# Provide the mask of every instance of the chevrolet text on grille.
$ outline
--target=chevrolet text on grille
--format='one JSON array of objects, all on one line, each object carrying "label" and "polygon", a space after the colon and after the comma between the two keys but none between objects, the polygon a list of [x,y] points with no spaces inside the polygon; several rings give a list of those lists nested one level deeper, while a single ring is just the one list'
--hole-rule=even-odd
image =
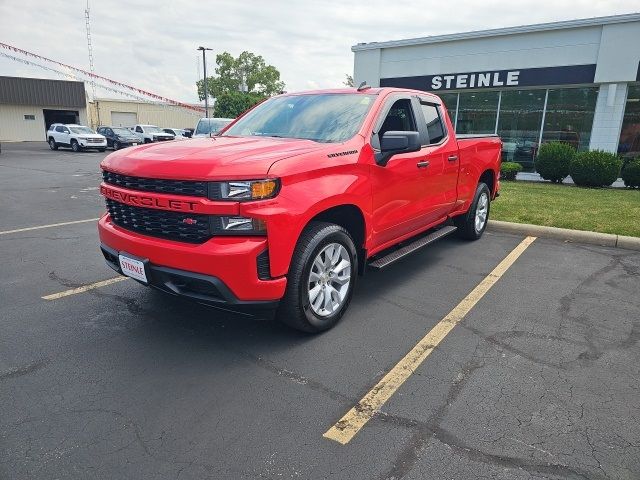
[{"label": "chevrolet text on grille", "polygon": [[109,188],[105,186],[101,186],[100,189],[102,195],[115,201],[135,206],[150,207],[179,211],[194,211],[197,203],[183,200],[158,198],[150,196],[122,192]]}]

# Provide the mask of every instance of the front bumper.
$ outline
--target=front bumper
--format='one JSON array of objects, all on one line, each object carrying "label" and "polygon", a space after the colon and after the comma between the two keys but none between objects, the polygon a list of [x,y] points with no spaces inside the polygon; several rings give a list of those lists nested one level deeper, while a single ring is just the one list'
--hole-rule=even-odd
[{"label": "front bumper", "polygon": [[109,265],[121,274],[117,254],[122,252],[144,259],[150,273],[149,280],[150,285],[180,296],[188,297],[201,302],[219,306],[249,306],[253,304],[264,309],[275,305],[284,295],[286,284],[286,277],[266,280],[258,279],[258,257],[267,250],[267,239],[262,237],[215,237],[201,244],[190,244],[141,235],[121,228],[111,222],[109,215],[105,214],[98,223],[98,227],[102,250]]},{"label": "front bumper", "polygon": [[79,143],[81,147],[86,148],[106,148],[107,144],[106,140],[103,142],[96,143],[92,142],[89,142],[85,140],[79,140]]}]

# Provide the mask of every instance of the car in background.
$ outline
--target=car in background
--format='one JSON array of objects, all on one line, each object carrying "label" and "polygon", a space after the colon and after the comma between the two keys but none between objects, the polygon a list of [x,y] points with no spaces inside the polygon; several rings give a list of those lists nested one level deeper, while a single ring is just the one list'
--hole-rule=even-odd
[{"label": "car in background", "polygon": [[193,135],[194,138],[201,137],[205,137],[213,135],[221,131],[225,127],[235,119],[221,118],[201,118],[198,123],[196,127],[195,131]]},{"label": "car in background", "polygon": [[135,146],[143,142],[136,135],[128,129],[124,127],[101,126],[97,130],[97,132],[105,137],[107,141],[107,147],[111,147],[115,150],[131,146]]},{"label": "car in background", "polygon": [[47,141],[51,150],[56,150],[61,146],[70,148],[75,152],[80,152],[85,149],[96,149],[101,152],[104,152],[107,146],[107,141],[105,137],[97,133],[88,127],[76,124],[68,124],[54,123],[49,128],[47,135]]},{"label": "car in background", "polygon": [[157,126],[153,125],[139,124],[129,128],[129,130],[135,133],[140,139],[144,143],[150,143],[160,141],[166,141],[174,139],[174,135],[165,132]]},{"label": "car in background", "polygon": [[192,137],[195,130],[194,128],[188,127],[183,129],[186,137],[190,138]]},{"label": "car in background", "polygon": [[174,135],[175,139],[178,140],[185,140],[191,137],[189,136],[191,135],[187,135],[185,130],[177,128],[164,128],[163,131],[170,134]]}]

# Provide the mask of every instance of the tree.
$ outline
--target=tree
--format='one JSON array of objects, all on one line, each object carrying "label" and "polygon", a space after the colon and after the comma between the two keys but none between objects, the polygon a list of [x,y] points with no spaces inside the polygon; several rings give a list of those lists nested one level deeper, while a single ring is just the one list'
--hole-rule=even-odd
[{"label": "tree", "polygon": [[214,117],[225,118],[235,118],[267,97],[256,93],[248,93],[236,91],[230,91],[221,94],[217,97],[214,107]]},{"label": "tree", "polygon": [[343,83],[345,86],[350,87],[354,87],[354,81],[352,76],[348,74],[345,74],[346,78],[346,79]]},{"label": "tree", "polygon": [[[273,65],[267,65],[263,57],[244,50],[236,59],[230,53],[225,52],[216,56],[216,76],[207,78],[207,88],[210,95],[217,99],[223,94],[233,92],[243,92],[251,94],[256,94],[262,97],[266,97],[281,93],[286,85],[280,79],[280,73]],[[199,79],[197,83],[199,99],[204,99],[203,81]]]}]

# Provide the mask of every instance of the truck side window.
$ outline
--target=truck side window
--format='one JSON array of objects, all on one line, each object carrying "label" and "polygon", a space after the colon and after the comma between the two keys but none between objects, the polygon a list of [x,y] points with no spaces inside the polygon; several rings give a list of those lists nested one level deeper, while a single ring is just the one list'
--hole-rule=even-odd
[{"label": "truck side window", "polygon": [[400,99],[393,104],[386,117],[378,133],[381,137],[386,131],[417,131],[416,125],[411,105],[411,101],[408,99]]},{"label": "truck side window", "polygon": [[435,144],[440,142],[446,136],[442,121],[437,108],[435,105],[423,103],[421,102],[422,113],[426,122],[429,139],[429,144]]},{"label": "truck side window", "polygon": [[141,133],[143,133],[143,131],[141,127],[139,126],[136,127],[136,132]]}]

